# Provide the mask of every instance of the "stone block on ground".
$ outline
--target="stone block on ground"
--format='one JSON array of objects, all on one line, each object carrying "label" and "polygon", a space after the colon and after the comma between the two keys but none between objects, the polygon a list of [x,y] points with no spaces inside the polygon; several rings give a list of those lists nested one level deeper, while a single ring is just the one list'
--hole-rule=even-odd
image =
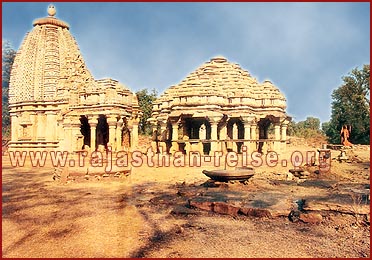
[{"label": "stone block on ground", "polygon": [[211,211],[213,210],[213,202],[205,200],[189,200],[189,206],[192,207],[197,208],[202,210]]},{"label": "stone block on ground", "polygon": [[323,219],[322,215],[318,213],[313,213],[313,212],[311,213],[300,213],[299,218],[302,222],[312,224],[316,224],[321,223]]},{"label": "stone block on ground", "polygon": [[215,212],[221,214],[236,216],[238,215],[238,212],[240,208],[236,206],[223,202],[214,202],[213,205],[213,212]]},{"label": "stone block on ground", "polygon": [[252,208],[247,208],[243,207],[239,209],[239,213],[240,213],[246,216],[262,218],[267,217],[267,218],[271,218],[272,216],[270,212],[266,209]]},{"label": "stone block on ground", "polygon": [[348,194],[335,194],[328,198],[310,199],[312,200],[306,199],[303,208],[306,211],[332,211],[349,214],[358,214],[362,215],[366,214],[370,214],[370,207],[369,203],[365,203],[353,201]]}]

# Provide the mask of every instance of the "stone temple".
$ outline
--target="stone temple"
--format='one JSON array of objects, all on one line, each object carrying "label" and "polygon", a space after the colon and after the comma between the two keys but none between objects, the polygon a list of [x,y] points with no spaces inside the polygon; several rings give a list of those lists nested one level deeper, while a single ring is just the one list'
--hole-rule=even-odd
[{"label": "stone temple", "polygon": [[231,63],[223,57],[216,57],[202,65],[189,75],[177,85],[171,87],[164,92],[154,104],[152,116],[149,120],[153,126],[153,139],[162,150],[167,152],[180,151],[186,152],[195,151],[205,155],[213,155],[214,150],[225,152],[230,151],[241,152],[244,144],[250,152],[255,151],[263,152],[274,151],[278,153],[285,150],[287,126],[291,119],[286,113],[286,100],[282,93],[268,80],[260,83],[237,64]]},{"label": "stone temple", "polygon": [[87,68],[76,42],[69,30],[69,25],[55,17],[56,11],[53,5],[48,7],[48,17],[38,19],[34,21],[32,31],[26,35],[21,46],[16,55],[11,73],[9,92],[9,99],[11,122],[11,141],[9,145],[9,150],[58,150],[72,152],[84,149],[93,150],[100,148],[109,148],[113,150],[130,150],[136,147],[138,140],[138,124],[141,114],[136,96],[126,87],[115,80],[109,79],[95,80]]},{"label": "stone temple", "polygon": [[[111,79],[95,80],[87,68],[76,42],[69,30],[69,25],[55,17],[56,11],[52,4],[48,9],[48,16],[34,21],[32,31],[28,33],[16,55],[11,72],[9,91],[9,102],[11,121],[11,140],[8,150],[55,150],[72,152],[84,150],[110,149],[114,151],[133,151],[138,145],[138,126],[141,114],[136,95],[118,81]],[[177,85],[169,87],[154,103],[152,116],[149,120],[153,127],[153,148],[163,152],[172,153],[179,151],[186,153],[193,151],[211,155],[216,151],[223,152],[231,151],[242,152],[243,147],[248,147],[249,151],[257,151],[265,153],[272,150],[279,153],[285,149],[287,126],[291,119],[286,113],[286,100],[282,93],[269,81],[259,82],[237,64],[232,63],[223,57],[215,57],[198,68]]]}]

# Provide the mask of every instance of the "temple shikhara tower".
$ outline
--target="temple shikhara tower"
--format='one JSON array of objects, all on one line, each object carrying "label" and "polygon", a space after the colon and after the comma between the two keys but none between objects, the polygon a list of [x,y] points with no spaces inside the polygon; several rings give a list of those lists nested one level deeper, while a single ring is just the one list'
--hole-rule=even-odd
[{"label": "temple shikhara tower", "polygon": [[241,152],[243,144],[251,151],[267,152],[271,150],[279,153],[285,149],[287,126],[291,119],[286,113],[286,100],[282,93],[269,81],[259,82],[237,64],[228,62],[224,57],[216,57],[205,63],[189,75],[180,83],[167,89],[154,104],[152,117],[149,121],[153,124],[154,136],[158,136],[158,145],[168,152],[180,150],[186,152],[195,151],[205,154],[213,155],[213,151],[232,151]]},{"label": "temple shikhara tower", "polygon": [[115,80],[109,79],[95,80],[87,68],[76,42],[69,30],[69,25],[55,17],[56,11],[53,6],[49,6],[48,11],[49,16],[35,20],[33,24],[33,30],[27,34],[15,58],[11,73],[9,92],[9,98],[11,122],[11,141],[9,145],[9,150],[57,150],[73,152],[85,149],[93,150],[101,148],[116,150],[127,150],[134,149],[138,141],[138,125],[140,114],[137,97],[129,89]]}]

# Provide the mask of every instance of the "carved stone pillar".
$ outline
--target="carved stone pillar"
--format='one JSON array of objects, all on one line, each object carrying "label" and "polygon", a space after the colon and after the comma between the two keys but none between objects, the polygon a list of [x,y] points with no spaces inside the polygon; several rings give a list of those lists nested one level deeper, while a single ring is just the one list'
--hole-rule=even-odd
[{"label": "carved stone pillar", "polygon": [[232,132],[232,139],[234,140],[232,144],[232,148],[234,152],[237,152],[237,141],[236,141],[238,138],[238,128],[236,123],[234,123],[232,129],[233,127]]},{"label": "carved stone pillar", "polygon": [[121,131],[123,123],[123,122],[118,121],[116,125],[116,141],[115,143],[116,151],[121,151],[122,149],[122,143],[121,132],[123,131]]},{"label": "carved stone pillar", "polygon": [[70,125],[71,125],[71,151],[77,151],[83,149],[84,139],[83,141],[84,136],[82,135],[80,130],[81,128],[81,123],[78,117],[74,118],[73,118]]},{"label": "carved stone pillar", "polygon": [[57,127],[57,123],[56,125],[57,120],[56,117],[56,113],[52,111],[49,111],[45,113],[46,115],[46,124],[48,128],[48,131],[46,131],[46,140],[49,141],[53,142],[57,141],[56,135]]},{"label": "carved stone pillar", "polygon": [[166,136],[166,135],[165,131],[167,130],[166,126],[166,121],[161,121],[160,124],[160,131],[159,135],[160,135],[159,147],[160,151],[165,154],[166,152],[166,144],[165,140],[161,140],[164,139],[161,137]]},{"label": "carved stone pillar", "polygon": [[210,155],[212,155],[215,153],[213,152],[219,151],[221,150],[219,146],[218,135],[217,131],[218,127],[218,122],[212,122],[214,121],[210,122],[211,126],[211,146]]},{"label": "carved stone pillar", "polygon": [[281,136],[280,135],[280,125],[279,123],[275,123],[274,126],[274,151],[279,154],[281,150],[280,143]]},{"label": "carved stone pillar", "polygon": [[[58,140],[60,144],[63,144],[64,140],[64,132],[63,123],[63,119],[59,118],[57,120],[56,134],[57,142]],[[62,147],[59,148],[62,149]]]},{"label": "carved stone pillar", "polygon": [[251,127],[251,140],[252,140],[254,141],[250,143],[250,151],[256,151],[257,149],[257,134],[256,129],[257,131],[257,126],[256,124],[252,124]]},{"label": "carved stone pillar", "polygon": [[45,140],[46,129],[45,127],[44,114],[45,116],[44,112],[37,112],[37,129],[36,136],[37,140]]},{"label": "carved stone pillar", "polygon": [[133,118],[132,127],[132,133],[131,138],[132,136],[131,149],[132,151],[135,150],[138,145],[138,130],[139,118],[135,118],[134,120]]},{"label": "carved stone pillar", "polygon": [[275,140],[280,140],[280,125],[276,123],[274,126],[274,132]]},{"label": "carved stone pillar", "polygon": [[15,113],[11,113],[10,115],[11,119],[11,141],[17,141],[18,139],[18,129],[19,127],[18,122],[18,118],[16,114]]},{"label": "carved stone pillar", "polygon": [[172,122],[172,141],[178,141],[178,135],[179,127],[178,122]]},{"label": "carved stone pillar", "polygon": [[[211,142],[210,151],[209,155],[213,156],[214,154],[214,152],[219,152],[222,150],[221,147],[221,143],[219,139],[223,139],[225,138],[221,137],[221,131],[220,132],[220,138],[218,138],[218,123],[220,122],[221,118],[220,116],[212,116],[214,117],[209,117],[209,121],[211,128]],[[222,132],[222,136],[223,134]],[[222,131],[223,132],[223,129]]]},{"label": "carved stone pillar", "polygon": [[244,147],[245,145],[248,149],[250,148],[251,132],[251,124],[248,122],[244,121],[244,140],[245,138]]},{"label": "carved stone pillar", "polygon": [[70,152],[72,149],[71,144],[72,146],[71,138],[72,140],[72,136],[71,119],[69,118],[64,118],[63,123],[64,137],[63,142],[64,140],[64,151],[66,151]]},{"label": "carved stone pillar", "polygon": [[281,139],[282,147],[282,151],[285,151],[286,149],[287,133],[287,127],[289,122],[285,121],[286,122],[282,123],[281,130]]},{"label": "carved stone pillar", "polygon": [[282,124],[281,129],[281,139],[282,141],[286,141],[287,137],[287,126],[289,125],[285,124]]},{"label": "carved stone pillar", "polygon": [[116,136],[117,118],[114,116],[110,116],[107,118],[107,122],[109,127],[109,140],[108,142],[111,146],[112,151],[115,151],[117,149],[116,144]]},{"label": "carved stone pillar", "polygon": [[88,122],[90,126],[90,141],[91,147],[90,147],[92,152],[96,150],[96,129],[98,122],[98,118],[95,116],[89,116],[88,118]]},{"label": "carved stone pillar", "polygon": [[36,112],[30,112],[29,119],[30,119],[31,125],[26,127],[29,129],[29,136],[31,139],[32,140],[37,140],[37,119]]},{"label": "carved stone pillar", "polygon": [[223,124],[225,125],[220,126],[219,135],[220,145],[220,149],[223,154],[227,153],[227,124]]},{"label": "carved stone pillar", "polygon": [[178,142],[179,125],[178,121],[174,121],[176,122],[172,122],[172,144],[171,148],[172,152],[173,153],[177,151],[179,151],[179,146],[177,140]]}]

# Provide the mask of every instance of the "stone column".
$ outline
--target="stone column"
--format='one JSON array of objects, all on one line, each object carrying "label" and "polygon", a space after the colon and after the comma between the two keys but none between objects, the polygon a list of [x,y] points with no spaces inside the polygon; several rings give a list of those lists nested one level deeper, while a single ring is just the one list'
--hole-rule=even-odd
[{"label": "stone column", "polygon": [[72,145],[71,138],[72,140],[71,129],[71,119],[69,118],[65,118],[63,121],[63,125],[64,137],[63,142],[64,140],[64,151],[66,151],[71,152],[72,150],[71,143]]},{"label": "stone column", "polygon": [[178,121],[174,121],[176,122],[172,122],[172,146],[171,148],[172,152],[176,152],[179,151],[179,146],[177,141],[178,141],[179,126]]},{"label": "stone column", "polygon": [[275,123],[274,126],[274,146],[273,148],[275,152],[279,154],[281,151],[280,142],[281,138],[280,133],[280,125],[279,123]]},{"label": "stone column", "polygon": [[166,128],[166,122],[164,121],[165,122],[160,122],[160,131],[159,136],[160,134],[160,138],[159,143],[158,141],[160,151],[165,154],[166,152],[166,142],[162,140],[163,135],[164,131],[168,130]]},{"label": "stone column", "polygon": [[29,118],[31,123],[32,124],[27,126],[27,127],[29,130],[29,136],[33,141],[37,140],[37,129],[36,112],[30,112]]},{"label": "stone column", "polygon": [[108,116],[107,121],[109,128],[109,140],[108,142],[111,146],[112,151],[115,151],[117,149],[116,144],[116,136],[117,118],[114,116]]},{"label": "stone column", "polygon": [[210,122],[211,126],[211,146],[210,155],[214,155],[214,152],[219,151],[221,150],[219,146],[217,130],[218,128],[218,122],[214,121],[212,121]]},{"label": "stone column", "polygon": [[227,152],[227,124],[223,124],[225,125],[221,126],[219,133],[220,134],[219,138],[221,141],[219,142],[221,142],[220,146],[221,148],[221,152],[224,154],[228,153]]},{"label": "stone column", "polygon": [[53,111],[49,111],[45,113],[46,115],[46,124],[48,128],[48,131],[46,131],[46,140],[52,142],[58,141],[56,139],[56,129],[57,125],[56,124],[57,122],[56,117],[56,113]]},{"label": "stone column", "polygon": [[116,143],[115,148],[116,146],[116,151],[121,151],[122,149],[121,135],[121,131],[123,123],[123,122],[118,121],[116,127]]},{"label": "stone column", "polygon": [[94,116],[89,116],[88,118],[88,122],[90,126],[90,143],[91,147],[90,147],[92,152],[96,150],[96,129],[98,122],[98,118]]},{"label": "stone column", "polygon": [[46,130],[44,120],[44,112],[37,112],[37,132],[36,134],[37,140],[45,140],[45,136]]},{"label": "stone column", "polygon": [[282,141],[286,141],[287,137],[287,124],[282,124],[281,129],[281,139]]},{"label": "stone column", "polygon": [[71,151],[78,151],[82,149],[83,147],[84,142],[83,139],[83,135],[82,135],[80,130],[81,126],[81,123],[78,117],[76,117],[71,120]]},{"label": "stone column", "polygon": [[282,124],[281,129],[281,139],[282,147],[282,151],[285,151],[286,149],[287,133],[287,122],[286,122]]},{"label": "stone column", "polygon": [[251,127],[250,123],[246,122],[244,122],[244,140],[245,138],[244,146],[246,146],[249,150],[250,148],[251,132]]},{"label": "stone column", "polygon": [[11,117],[11,141],[17,141],[18,139],[18,129],[19,127],[18,122],[18,118],[16,114],[15,113],[11,113],[10,115]]},{"label": "stone column", "polygon": [[252,124],[251,127],[251,139],[254,141],[250,143],[250,151],[256,151],[257,149],[257,134],[256,132],[257,126],[256,124]]},{"label": "stone column", "polygon": [[61,146],[64,142],[64,136],[63,121],[60,117],[58,120],[57,118],[56,136],[56,141],[58,141],[60,145],[59,148],[60,149],[64,148]]},{"label": "stone column", "polygon": [[238,138],[238,128],[236,123],[234,123],[232,127],[232,139],[234,140],[232,144],[232,148],[234,152],[237,152],[237,141],[236,141]]},{"label": "stone column", "polygon": [[221,127],[220,132],[220,140],[226,140],[227,138],[227,126],[225,123],[225,125]]},{"label": "stone column", "polygon": [[134,120],[133,118],[132,129],[132,136],[131,134],[132,139],[131,146],[131,150],[133,151],[137,148],[138,144],[138,130],[139,118],[135,118]]}]

